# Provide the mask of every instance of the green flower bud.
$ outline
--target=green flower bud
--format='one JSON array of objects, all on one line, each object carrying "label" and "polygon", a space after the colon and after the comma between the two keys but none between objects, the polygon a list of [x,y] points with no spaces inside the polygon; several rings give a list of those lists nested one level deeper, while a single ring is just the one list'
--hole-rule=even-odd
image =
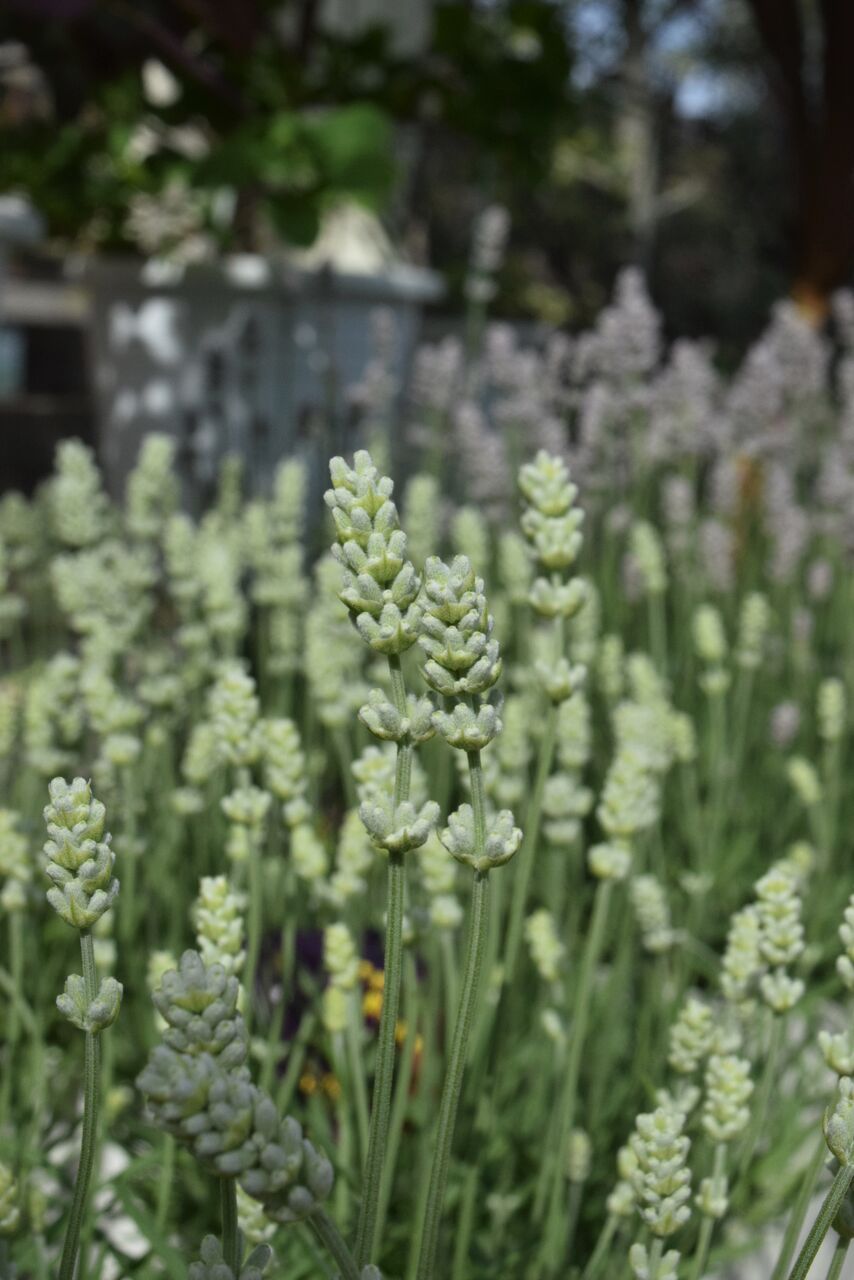
[{"label": "green flower bud", "polygon": [[434,707],[429,697],[418,697],[410,694],[407,698],[407,715],[403,717],[380,689],[373,689],[369,695],[367,703],[359,709],[359,718],[372,734],[379,739],[399,743],[420,744],[433,736],[435,731],[432,718]]},{"label": "green flower bud", "polygon": [[849,1077],[842,1077],[838,1084],[838,1095],[836,1103],[825,1112],[823,1127],[825,1140],[829,1149],[842,1166],[847,1166],[854,1163],[854,1081]]},{"label": "green flower bud", "polygon": [[670,1031],[668,1062],[674,1070],[682,1074],[693,1074],[711,1050],[715,1039],[715,1022],[711,1007],[690,995],[685,1001]]},{"label": "green flower bud", "polygon": [[508,862],[518,849],[522,838],[522,831],[514,825],[513,814],[508,810],[501,810],[494,817],[485,839],[483,855],[477,856],[474,817],[471,805],[465,804],[449,815],[448,826],[439,833],[443,844],[457,861],[470,865],[474,870],[484,872]]},{"label": "green flower bud", "polygon": [[644,949],[653,954],[660,954],[672,948],[678,936],[672,927],[669,907],[663,887],[653,874],[635,876],[631,883],[630,890],[632,903],[641,932],[641,938]]},{"label": "green flower bud", "polygon": [[559,938],[554,918],[547,909],[540,909],[531,914],[525,922],[525,934],[534,964],[543,980],[547,982],[557,981],[566,948]]},{"label": "green flower bud", "polygon": [[111,837],[105,833],[105,810],[103,804],[93,797],[90,786],[83,778],[75,778],[70,785],[61,778],[55,778],[49,785],[50,802],[43,810],[49,838],[44,848],[48,861],[45,869],[54,886],[47,893],[48,902],[66,923],[80,930],[90,929],[112,905],[119,892],[119,881],[112,876],[115,855],[110,846]]},{"label": "green flower bud", "polygon": [[202,1242],[200,1252],[200,1260],[191,1264],[188,1270],[189,1280],[261,1280],[272,1258],[272,1251],[268,1244],[262,1244],[252,1252],[243,1265],[238,1278],[225,1261],[221,1244],[215,1236],[207,1235]]},{"label": "green flower bud", "polygon": [[854,1035],[850,1032],[834,1034],[821,1030],[818,1033],[818,1043],[823,1056],[828,1067],[840,1076],[854,1076]]},{"label": "green flower bud", "polygon": [[738,640],[736,652],[736,661],[744,670],[755,670],[761,665],[765,644],[771,620],[771,611],[766,596],[753,591],[743,599],[739,617]]},{"label": "green flower bud", "polygon": [[488,612],[481,579],[475,577],[470,562],[464,557],[456,557],[450,566],[435,557],[430,557],[426,565],[423,628],[419,641],[428,658],[422,672],[428,685],[444,696],[457,698],[485,693],[498,680],[501,670],[498,641],[491,638],[494,623]]},{"label": "green flower bud", "polygon": [[64,993],[56,997],[57,1008],[67,1019],[80,1029],[88,1033],[98,1034],[117,1020],[121,1004],[123,991],[122,984],[112,977],[102,978],[97,996],[91,1002],[87,999],[85,982],[82,976],[74,974],[66,979]]},{"label": "green flower bud", "polygon": [[678,1267],[681,1256],[677,1250],[669,1250],[654,1264],[648,1249],[643,1243],[635,1242],[629,1250],[629,1261],[635,1280],[677,1280],[678,1274]]},{"label": "green flower bud", "polygon": [[265,1244],[275,1233],[275,1224],[271,1223],[264,1213],[263,1206],[238,1185],[237,1194],[238,1226],[245,1240],[251,1245]]},{"label": "green flower bud", "polygon": [[347,926],[342,923],[328,925],[324,931],[324,961],[333,985],[344,991],[351,991],[356,988],[359,978],[359,958],[354,941]]},{"label": "green flower bud", "polygon": [[581,1129],[575,1128],[569,1134],[567,1150],[567,1175],[570,1182],[577,1184],[582,1184],[587,1181],[590,1174],[592,1159],[592,1145],[591,1140],[587,1132]]},{"label": "green flower bud", "polygon": [[535,663],[535,671],[537,679],[550,701],[557,705],[567,702],[583,685],[586,679],[587,671],[583,665],[570,663],[565,657],[549,663],[541,660]]},{"label": "green flower bud", "polygon": [[753,1092],[754,1086],[750,1078],[750,1064],[747,1060],[734,1055],[712,1055],[708,1061],[705,1076],[705,1098],[702,1115],[702,1125],[709,1138],[716,1143],[727,1143],[733,1141],[744,1131],[749,1119],[749,1112],[746,1105]]},{"label": "green flower bud", "polygon": [[18,1184],[11,1171],[5,1164],[0,1163],[0,1239],[11,1237],[18,1231],[21,1219]]},{"label": "green flower bud", "polygon": [[601,880],[622,881],[628,876],[631,864],[631,854],[629,849],[619,844],[600,843],[591,847],[588,853],[588,867],[593,876]]},{"label": "green flower bud", "polygon": [[852,894],[845,911],[842,925],[839,930],[839,935],[846,953],[839,957],[836,962],[837,970],[848,991],[854,991],[854,894]]},{"label": "green flower bud", "polygon": [[204,877],[200,880],[199,895],[194,908],[194,922],[196,927],[198,947],[205,965],[220,964],[228,974],[240,973],[245,957],[243,946],[244,928],[242,914],[245,904],[244,897],[232,890],[225,876],[212,877]]},{"label": "green flower bud", "polygon": [[817,709],[819,733],[822,739],[827,742],[838,742],[844,734],[847,720],[847,697],[844,683],[839,678],[827,678],[820,683],[817,695]]},{"label": "green flower bud", "polygon": [[489,704],[483,704],[476,710],[463,703],[458,703],[450,713],[438,710],[433,713],[433,725],[449,746],[470,752],[483,750],[501,731],[503,726],[497,708]]},{"label": "green flower bud", "polygon": [[777,969],[760,977],[759,988],[763,999],[775,1013],[780,1014],[788,1012],[797,1004],[804,994],[805,986],[804,982],[800,979],[793,978],[782,969]]},{"label": "green flower bud", "polygon": [[689,1207],[691,1174],[686,1162],[691,1141],[684,1135],[685,1115],[674,1107],[663,1106],[651,1113],[638,1115],[635,1128],[629,1144],[637,1162],[631,1177],[642,1218],[654,1236],[667,1237],[673,1233],[691,1217]]},{"label": "green flower bud", "polygon": [[817,772],[812,763],[803,757],[795,756],[788,761],[786,770],[788,779],[801,803],[808,809],[818,805],[821,801],[823,796],[823,788]]},{"label": "green flower bud", "polygon": [[246,1029],[238,1009],[240,986],[236,977],[219,963],[206,964],[197,952],[188,950],[183,953],[178,969],[172,968],[163,973],[159,984],[152,996],[153,1002],[165,1025],[163,1040],[170,1047],[182,1053],[193,1055],[206,1053],[219,1059],[224,1066],[241,1066],[248,1055]]},{"label": "green flower bud", "polygon": [[652,596],[663,594],[667,588],[667,571],[664,550],[661,540],[654,526],[646,521],[637,521],[630,530],[630,552],[639,572],[645,593]]},{"label": "green flower bud", "polygon": [[419,810],[409,801],[400,803],[395,810],[390,796],[386,794],[362,802],[359,811],[363,823],[376,847],[390,853],[406,853],[423,845],[434,828],[439,816],[439,805],[432,801],[426,802]]},{"label": "green flower bud", "polygon": [[717,1179],[708,1177],[702,1179],[694,1203],[702,1216],[719,1221],[725,1217],[729,1206],[727,1178],[723,1177]]},{"label": "green flower bud", "polygon": [[535,612],[542,617],[549,619],[559,617],[569,619],[574,618],[585,605],[588,593],[587,585],[582,578],[573,578],[566,582],[559,582],[539,576],[534,582],[529,593],[528,602]]},{"label": "green flower bud", "polygon": [[709,666],[719,666],[727,659],[728,647],[722,619],[719,610],[713,605],[705,604],[699,606],[695,612],[692,625],[696,651],[701,660]]}]

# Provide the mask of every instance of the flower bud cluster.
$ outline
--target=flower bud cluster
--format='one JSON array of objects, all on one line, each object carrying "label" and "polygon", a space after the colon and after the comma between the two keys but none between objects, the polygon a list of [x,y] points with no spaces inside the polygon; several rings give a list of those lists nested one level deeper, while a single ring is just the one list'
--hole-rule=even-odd
[{"label": "flower bud cluster", "polygon": [[119,893],[119,882],[113,875],[115,855],[110,845],[111,837],[105,831],[105,807],[92,794],[90,784],[78,776],[69,785],[63,778],[55,778],[49,785],[50,802],[43,810],[49,838],[43,849],[47,857],[46,872],[53,886],[47,893],[48,902],[66,923],[80,930],[89,930],[112,905]]},{"label": "flower bud cluster", "polygon": [[667,590],[668,579],[664,548],[655,527],[648,521],[642,520],[634,523],[631,528],[629,541],[630,555],[638,573],[644,594],[651,596],[661,595]]},{"label": "flower bud cluster", "polygon": [[137,1082],[146,1097],[154,1123],[189,1148],[195,1157],[216,1176],[237,1178],[244,1190],[263,1205],[269,1219],[283,1223],[299,1220],[317,1209],[332,1191],[333,1173],[331,1163],[304,1138],[299,1124],[291,1118],[280,1119],[272,1100],[254,1084],[244,1063],[247,1034],[236,1008],[236,981],[216,965],[212,973],[194,953],[186,953],[177,972],[167,973],[156,997],[157,1008],[167,1022],[166,1043],[156,1046]]},{"label": "flower bud cluster", "polygon": [[225,1261],[221,1243],[216,1237],[209,1235],[203,1239],[200,1250],[200,1260],[191,1264],[188,1270],[188,1280],[261,1280],[272,1258],[272,1251],[269,1245],[263,1244],[253,1250],[242,1266],[238,1277]]},{"label": "flower bud cluster", "polygon": [[521,842],[522,831],[514,825],[512,812],[503,809],[493,816],[486,830],[483,847],[479,849],[474,814],[471,804],[463,804],[454,812],[449,815],[448,825],[438,833],[443,844],[457,861],[468,864],[476,871],[484,872],[504,864],[515,854]]},{"label": "flower bud cluster", "polygon": [[842,1077],[838,1083],[838,1093],[835,1105],[828,1108],[825,1114],[823,1125],[825,1140],[829,1149],[842,1166],[849,1166],[854,1163],[854,1081],[849,1077]]},{"label": "flower bud cluster", "polygon": [[745,596],[740,609],[735,660],[741,668],[747,671],[756,670],[762,662],[771,621],[771,612],[767,597],[757,592],[751,592]]},{"label": "flower bud cluster", "polygon": [[16,811],[9,809],[0,809],[0,877],[4,881],[0,895],[0,906],[8,913],[25,910],[27,903],[27,895],[33,876],[33,864],[30,856],[27,838],[20,829],[20,817]]},{"label": "flower bud cluster", "polygon": [[199,891],[193,914],[197,935],[197,944],[205,966],[220,965],[228,975],[240,974],[245,958],[245,951],[243,947],[244,928],[242,913],[245,906],[245,897],[232,889],[226,877],[222,875],[213,877],[204,877],[200,880]]},{"label": "flower bud cluster", "polygon": [[811,809],[820,804],[823,797],[823,787],[817,771],[812,763],[803,756],[793,756],[787,762],[786,771],[788,779],[796,795],[805,808]]},{"label": "flower bud cluster", "polygon": [[660,785],[649,769],[646,762],[636,750],[626,749],[617,753],[607,773],[597,815],[599,822],[609,839],[616,842],[629,843],[657,821],[660,804]]},{"label": "flower bud cluster", "polygon": [[[576,773],[561,771],[551,775],[546,782],[543,795],[542,808],[544,817],[543,830],[550,843],[556,847],[571,847],[580,836],[582,821],[592,808],[594,797],[592,791],[581,783]],[[562,705],[571,707],[573,700]]]},{"label": "flower bud cluster", "polygon": [[340,597],[349,610],[363,639],[376,652],[397,656],[414,644],[419,632],[420,611],[417,602],[421,582],[406,554],[406,536],[400,528],[397,510],[391,498],[394,483],[387,477],[381,476],[366,450],[355,453],[353,469],[341,457],[333,458],[330,463],[332,486],[323,496],[333,515],[338,541],[332,551],[344,571]]},{"label": "flower bud cluster", "polygon": [[634,876],[630,884],[630,893],[632,903],[641,933],[641,941],[645,950],[653,954],[660,954],[671,949],[679,938],[672,926],[669,906],[664,889],[659,880],[652,874]]},{"label": "flower bud cluster", "polygon": [[693,633],[696,652],[705,668],[700,677],[701,688],[710,696],[719,696],[725,692],[730,682],[730,674],[726,666],[728,651],[728,644],[720,611],[714,605],[704,604],[698,607],[693,617]]},{"label": "flower bud cluster", "polygon": [[712,1050],[716,1037],[716,1029],[714,1015],[711,1007],[690,994],[683,1004],[670,1030],[668,1061],[671,1067],[680,1074],[689,1075],[694,1073]]},{"label": "flower bud cluster", "polygon": [[672,1106],[661,1106],[651,1113],[638,1115],[636,1127],[629,1144],[637,1163],[630,1175],[641,1216],[654,1236],[665,1238],[675,1233],[690,1217],[689,1207],[691,1174],[687,1164],[690,1141],[684,1133],[686,1118],[682,1111]]},{"label": "flower bud cluster", "polygon": [[837,742],[844,736],[847,720],[847,696],[845,686],[840,678],[827,678],[820,683],[817,693],[817,714],[819,735],[827,743]]},{"label": "flower bud cluster", "polygon": [[761,958],[771,970],[760,977],[760,991],[765,1002],[777,1013],[787,1012],[801,997],[804,990],[803,982],[790,976],[786,969],[798,960],[804,949],[804,932],[801,920],[801,903],[797,878],[784,863],[777,863],[756,883],[757,911],[760,928],[759,947]]},{"label": "flower bud cluster", "polygon": [[558,934],[555,919],[551,912],[544,908],[532,913],[525,922],[525,934],[533,962],[542,979],[546,982],[554,982],[558,979],[566,949]]},{"label": "flower bud cluster", "polygon": [[175,465],[176,439],[163,433],[151,432],[143,438],[137,461],[128,478],[125,503],[127,529],[133,537],[140,540],[154,541],[160,538],[167,522],[174,514],[178,504],[179,490]]},{"label": "flower bud cluster", "polygon": [[742,1133],[749,1120],[749,1111],[745,1105],[752,1095],[754,1086],[750,1076],[750,1064],[746,1059],[730,1054],[713,1054],[708,1061],[704,1081],[705,1095],[702,1113],[702,1125],[709,1138],[716,1143],[730,1143]]},{"label": "flower bud cluster", "polygon": [[648,1247],[640,1242],[635,1242],[629,1249],[629,1263],[635,1280],[678,1280],[678,1266],[682,1255],[677,1250],[668,1250],[655,1262]]},{"label": "flower bud cluster", "polygon": [[751,904],[732,915],[721,967],[721,989],[725,1000],[743,1009],[748,1006],[752,988],[764,968],[760,947],[762,930],[757,907]]},{"label": "flower bud cluster", "polygon": [[261,751],[261,741],[258,722],[259,706],[255,682],[238,662],[230,662],[221,668],[209,696],[209,716],[219,757],[222,761],[236,768],[245,768],[257,760]]}]

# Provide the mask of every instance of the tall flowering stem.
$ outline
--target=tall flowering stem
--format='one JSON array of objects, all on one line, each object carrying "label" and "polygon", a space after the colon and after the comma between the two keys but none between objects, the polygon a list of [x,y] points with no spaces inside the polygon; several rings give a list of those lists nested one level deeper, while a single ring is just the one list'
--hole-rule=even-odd
[{"label": "tall flowering stem", "polygon": [[521,841],[521,831],[514,826],[511,811],[503,810],[490,819],[486,809],[481,753],[503,728],[497,710],[485,697],[500,675],[501,661],[480,579],[476,578],[468,558],[460,555],[450,566],[435,558],[427,559],[421,644],[428,657],[422,674],[429,685],[447,700],[450,710],[434,712],[433,725],[450,746],[466,751],[472,804],[465,804],[449,816],[448,826],[440,833],[441,842],[456,859],[474,869],[474,879],[468,941],[460,995],[439,1110],[429,1180],[419,1235],[416,1280],[430,1280],[434,1275],[440,1227],[457,1113],[473,1021],[477,1008],[482,965],[488,930],[489,872],[512,858]]},{"label": "tall flowering stem", "polygon": [[564,653],[566,624],[582,608],[586,598],[584,581],[571,574],[583,542],[581,528],[585,513],[575,504],[578,492],[562,459],[540,450],[533,462],[521,467],[518,480],[524,504],[521,524],[537,573],[529,594],[529,604],[540,618],[551,621],[555,632],[555,654],[536,663],[536,679],[548,698],[549,708],[541,742],[534,786],[525,817],[525,837],[520,856],[508,928],[505,961],[505,981],[511,984],[521,944],[528,893],[538,846],[544,789],[552,766],[559,706],[574,694],[584,680],[585,668],[571,665]]},{"label": "tall flowering stem", "polygon": [[47,859],[46,872],[53,884],[46,895],[51,906],[68,925],[79,930],[83,975],[70,975],[56,1004],[62,1014],[85,1034],[83,1095],[84,1105],[80,1159],[59,1269],[59,1280],[73,1280],[96,1150],[100,1102],[100,1033],[115,1021],[121,1004],[122,985],[110,977],[98,982],[91,929],[110,908],[118,895],[119,883],[112,874],[115,856],[105,829],[105,810],[83,778],[76,778],[70,785],[58,777],[49,784],[50,803],[43,810],[49,838],[44,848]]},{"label": "tall flowering stem", "polygon": [[338,541],[332,550],[344,570],[340,596],[367,646],[388,658],[392,700],[375,688],[359,716],[375,738],[396,743],[396,763],[393,793],[364,802],[359,812],[375,846],[388,855],[387,908],[384,987],[361,1205],[355,1247],[356,1264],[363,1266],[376,1256],[378,1212],[385,1172],[394,1071],[395,1035],[400,996],[406,853],[424,843],[438,818],[438,806],[427,802],[418,814],[409,800],[413,747],[434,734],[430,700],[407,697],[400,656],[413,645],[419,634],[421,611],[417,603],[421,582],[406,554],[406,536],[400,528],[391,479],[379,475],[366,451],[356,453],[352,470],[340,457],[330,461],[332,488],[324,495],[335,522]]}]

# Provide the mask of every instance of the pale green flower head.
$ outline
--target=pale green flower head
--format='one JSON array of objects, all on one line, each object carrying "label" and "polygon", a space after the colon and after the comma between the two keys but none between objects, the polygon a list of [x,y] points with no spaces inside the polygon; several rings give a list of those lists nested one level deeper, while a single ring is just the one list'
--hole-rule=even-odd
[{"label": "pale green flower head", "polygon": [[359,981],[359,956],[351,934],[346,925],[342,923],[333,923],[324,929],[324,962],[332,983],[344,991],[354,991]]},{"label": "pale green flower head", "polygon": [[689,1207],[691,1175],[687,1163],[690,1141],[684,1134],[685,1114],[674,1106],[660,1106],[656,1111],[637,1116],[635,1131],[630,1140],[630,1146],[637,1163],[631,1176],[641,1216],[654,1236],[665,1238],[675,1233],[690,1217]]},{"label": "pale green flower head", "polygon": [[854,895],[853,893],[845,910],[843,921],[839,930],[839,935],[845,952],[837,959],[837,971],[846,987],[850,991],[854,991]]},{"label": "pale green flower head", "polygon": [[761,951],[762,928],[757,907],[752,904],[737,912],[732,916],[721,966],[721,989],[725,999],[735,1005],[743,1005],[748,999],[752,989],[764,967]]},{"label": "pale green flower head", "polygon": [[711,1055],[708,1061],[704,1080],[705,1096],[702,1113],[702,1125],[709,1138],[716,1143],[731,1143],[743,1133],[748,1123],[750,1114],[746,1105],[752,1095],[754,1086],[750,1076],[750,1063],[746,1059],[733,1055]]},{"label": "pale green flower head", "polygon": [[43,849],[47,857],[46,873],[54,885],[47,893],[49,903],[65,922],[80,930],[89,930],[112,905],[119,892],[119,881],[112,875],[115,855],[110,845],[111,837],[105,831],[105,808],[92,794],[90,783],[78,777],[69,785],[63,778],[55,778],[49,785],[50,803],[43,809],[49,838]]},{"label": "pale green flower head", "polygon": [[771,611],[767,598],[759,592],[750,592],[744,599],[740,608],[736,654],[736,660],[739,666],[748,671],[757,669],[762,661],[771,620]]},{"label": "pale green flower head", "polygon": [[791,964],[799,958],[804,949],[804,929],[801,920],[801,901],[796,878],[781,864],[776,864],[756,883],[757,909],[761,929],[760,950],[763,959],[772,967],[779,967]]},{"label": "pale green flower head", "polygon": [[120,1010],[123,991],[122,984],[112,977],[102,979],[96,997],[89,1002],[83,977],[75,974],[66,979],[64,991],[56,1000],[57,1009],[75,1026],[88,1033],[98,1034],[116,1021]]},{"label": "pale green flower head", "polygon": [[629,542],[630,552],[639,572],[645,593],[653,596],[662,594],[667,590],[668,580],[664,549],[659,534],[651,523],[642,520],[634,523],[630,529]]},{"label": "pale green flower head", "polygon": [[645,950],[653,954],[660,954],[671,949],[678,940],[678,935],[672,926],[669,906],[664,888],[658,879],[652,873],[634,877],[630,884],[630,893],[632,903],[641,933],[641,941]]},{"label": "pale green flower head", "polygon": [[669,1250],[662,1255],[657,1263],[652,1260],[650,1252],[644,1244],[636,1241],[629,1250],[629,1261],[634,1280],[677,1280],[679,1263],[682,1255],[677,1250]]},{"label": "pale green flower head", "polygon": [[474,812],[470,805],[464,804],[448,816],[448,826],[439,833],[442,843],[454,858],[480,872],[486,872],[509,861],[521,843],[522,831],[514,825],[513,814],[508,810],[501,810],[494,817],[488,827],[482,853],[478,853],[475,831]]},{"label": "pale green flower head", "polygon": [[209,694],[208,705],[209,719],[220,760],[237,768],[249,766],[257,760],[261,752],[261,743],[259,731],[259,703],[254,679],[245,671],[240,663],[231,662],[223,665]]},{"label": "pale green flower head", "polygon": [[418,697],[409,693],[407,697],[407,714],[403,716],[380,689],[372,689],[368,697],[368,702],[359,709],[359,718],[372,734],[380,740],[417,745],[429,740],[436,732],[433,720],[435,708],[429,697]]},{"label": "pale green flower head", "polygon": [[710,666],[719,666],[725,661],[728,653],[728,644],[720,611],[714,605],[704,604],[699,606],[695,612],[692,625],[695,648],[699,659]]},{"label": "pale green flower head", "polygon": [[502,667],[497,640],[492,637],[494,622],[488,611],[482,580],[476,577],[469,560],[458,555],[449,566],[434,556],[427,559],[424,584],[422,630],[419,641],[428,659],[422,670],[426,682],[439,694],[453,698],[483,695],[498,681]]},{"label": "pale green flower head", "polygon": [[589,1134],[584,1129],[575,1128],[570,1131],[567,1146],[566,1160],[567,1176],[569,1181],[576,1184],[582,1184],[587,1181],[591,1171],[593,1148]]},{"label": "pale green flower head", "polygon": [[660,786],[647,764],[635,750],[624,750],[618,752],[607,774],[597,814],[600,824],[611,841],[627,842],[657,822],[660,804]]},{"label": "pale green flower head", "polygon": [[407,554],[406,536],[400,528],[396,507],[391,499],[393,484],[389,477],[380,476],[367,451],[358,451],[351,469],[340,456],[330,460],[330,472],[333,487],[323,495],[333,515],[338,540],[331,550],[343,569],[340,597],[351,613],[364,640],[374,651],[388,655],[398,655],[410,647],[418,637],[421,613],[417,601],[421,582]]},{"label": "pale green flower head", "polygon": [[375,846],[379,849],[389,853],[403,854],[418,848],[426,842],[439,817],[439,805],[432,801],[426,801],[419,810],[411,801],[402,802],[395,808],[389,795],[383,793],[372,800],[363,801],[359,810],[361,818]]},{"label": "pale green flower head", "polygon": [[670,1030],[668,1062],[673,1069],[681,1074],[689,1075],[696,1072],[715,1044],[716,1030],[714,1014],[711,1007],[693,996],[687,996]]},{"label": "pale green flower head", "polygon": [[525,922],[525,935],[533,962],[541,978],[547,982],[556,982],[559,976],[566,948],[558,936],[556,922],[551,912],[544,908],[532,913]]},{"label": "pale green flower head", "polygon": [[847,696],[844,682],[836,677],[823,680],[818,687],[817,698],[817,713],[819,734],[825,742],[837,742],[843,737],[847,722]]},{"label": "pale green flower head", "polygon": [[240,986],[236,977],[222,963],[205,964],[199,952],[188,950],[183,953],[179,963],[165,970],[152,994],[153,1003],[161,1019],[164,1043],[179,1052],[193,1056],[208,1054],[220,1060],[223,1066],[234,1067],[242,1065],[246,1058],[248,1046],[246,1029],[238,1009]]},{"label": "pale green flower head", "polygon": [[238,974],[242,968],[245,957],[243,942],[244,933],[243,914],[245,898],[230,887],[227,876],[202,877],[199,886],[199,895],[194,908],[194,920],[197,932],[197,945],[206,966],[221,965],[227,974]]},{"label": "pale green flower head", "polygon": [[788,779],[799,800],[808,809],[812,808],[820,803],[823,797],[823,788],[817,771],[812,763],[803,756],[793,756],[788,760],[786,770]]}]

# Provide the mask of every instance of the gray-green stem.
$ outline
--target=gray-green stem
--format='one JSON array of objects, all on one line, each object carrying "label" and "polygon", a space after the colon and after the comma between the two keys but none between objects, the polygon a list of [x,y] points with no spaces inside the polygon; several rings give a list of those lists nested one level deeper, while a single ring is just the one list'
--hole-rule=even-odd
[{"label": "gray-green stem", "polygon": [[837,1240],[833,1255],[827,1274],[827,1280],[839,1280],[848,1250],[851,1241],[846,1237],[840,1236]]},{"label": "gray-green stem", "polygon": [[[387,909],[383,1001],[378,1038],[374,1085],[363,1184],[363,1193],[356,1238],[355,1257],[360,1268],[375,1258],[379,1242],[376,1237],[379,1202],[383,1183],[393,1082],[395,1047],[395,1031],[398,1015],[402,965],[402,935],[405,887],[403,854],[390,853],[388,863]],[[393,803],[395,808],[409,799],[412,757],[412,744],[405,742],[398,745]],[[388,655],[394,705],[402,717],[407,713],[406,694],[399,655]]]},{"label": "gray-green stem", "polygon": [[839,1168],[837,1173],[791,1272],[788,1280],[805,1280],[824,1239],[842,1205],[854,1177],[854,1166],[847,1165]]},{"label": "gray-green stem", "polygon": [[340,1272],[340,1280],[359,1280],[359,1269],[349,1249],[332,1221],[323,1209],[318,1209],[307,1218],[307,1223],[316,1237],[332,1257]]},{"label": "gray-green stem", "polygon": [[556,1140],[549,1157],[544,1160],[538,1185],[535,1211],[542,1211],[547,1193],[550,1189],[547,1225],[543,1236],[542,1253],[551,1266],[556,1266],[560,1258],[565,1240],[566,1219],[561,1210],[563,1173],[560,1154],[565,1151],[576,1112],[579,1080],[589,1016],[595,969],[603,946],[611,889],[611,880],[600,880],[596,887],[591,921],[582,958],[566,1070],[555,1132]]},{"label": "gray-green stem", "polygon": [[[709,1254],[716,1219],[709,1216],[703,1216],[690,1272],[690,1280],[702,1280]],[[714,1163],[712,1175],[713,1191],[716,1193],[724,1176],[726,1159],[726,1146],[722,1143],[718,1143],[715,1150]]]},{"label": "gray-green stem", "polygon": [[504,979],[506,985],[511,986],[522,938],[528,894],[538,844],[544,789],[552,767],[557,727],[557,708],[551,704],[548,710],[546,724],[540,745],[534,786],[525,815],[523,842],[518,854],[518,863],[513,888],[513,895],[505,956]]},{"label": "gray-green stem", "polygon": [[828,1151],[823,1134],[821,1134],[814,1154],[804,1174],[795,1203],[789,1216],[780,1251],[771,1280],[785,1280],[788,1270],[814,1191],[817,1181],[827,1159]]},{"label": "gray-green stem", "polygon": [[[84,1053],[84,1102],[81,1149],[71,1208],[64,1241],[58,1276],[58,1280],[72,1280],[79,1247],[80,1236],[86,1208],[95,1155],[99,1114],[100,1050],[98,1035],[86,1031]],[[98,987],[92,935],[88,929],[80,932],[80,939],[86,999],[88,1005],[97,997]]]},{"label": "gray-green stem", "polygon": [[[442,1092],[426,1201],[421,1227],[416,1280],[433,1280],[442,1214],[458,1106],[466,1063],[471,1027],[476,1009],[488,923],[488,871],[475,871],[467,949],[459,1004]],[[476,857],[484,852],[486,834],[483,779],[479,751],[468,754],[474,824]]]},{"label": "gray-green stem", "polygon": [[241,1260],[240,1234],[238,1226],[236,1183],[235,1178],[220,1178],[220,1195],[223,1255],[225,1262],[231,1269],[235,1276],[239,1276]]}]

